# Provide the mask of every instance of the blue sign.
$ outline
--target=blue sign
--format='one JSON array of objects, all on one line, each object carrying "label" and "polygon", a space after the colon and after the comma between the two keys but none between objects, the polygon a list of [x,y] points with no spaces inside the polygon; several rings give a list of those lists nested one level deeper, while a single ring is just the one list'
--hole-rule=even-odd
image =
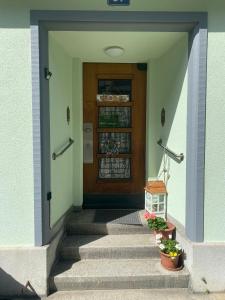
[{"label": "blue sign", "polygon": [[119,6],[126,6],[130,4],[130,0],[108,0],[108,5]]}]

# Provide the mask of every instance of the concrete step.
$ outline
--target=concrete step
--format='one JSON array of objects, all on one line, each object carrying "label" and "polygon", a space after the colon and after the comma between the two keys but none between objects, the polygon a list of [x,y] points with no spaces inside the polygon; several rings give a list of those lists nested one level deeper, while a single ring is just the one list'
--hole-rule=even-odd
[{"label": "concrete step", "polygon": [[193,293],[188,289],[131,289],[129,290],[81,290],[65,292],[57,292],[51,295],[46,299],[51,300],[225,300],[225,293],[217,294],[204,294],[206,293],[198,294]]},{"label": "concrete step", "polygon": [[104,235],[106,236],[98,235],[75,235],[66,237],[63,243],[62,248],[60,253],[62,258],[65,260],[69,260],[74,259],[74,260],[87,259],[112,259],[135,258],[155,258],[159,257],[159,252],[158,248],[155,243],[155,237],[151,234],[138,234],[134,235]]},{"label": "concrete step", "polygon": [[82,260],[74,263],[70,261],[59,263],[53,271],[49,281],[51,291],[66,291],[83,289],[82,290],[96,289],[94,290],[103,289],[135,289],[168,288],[187,288],[189,281],[189,272],[185,269],[175,272],[171,272],[164,269],[161,265],[159,259],[123,259],[117,260],[109,259],[103,259],[101,260]]},{"label": "concrete step", "polygon": [[70,235],[78,234],[76,235],[105,235],[110,234],[114,235],[129,234],[149,234],[150,231],[148,227],[146,222],[143,217],[144,211],[124,210],[105,210],[83,210],[79,212],[75,212],[71,214],[70,218],[67,225],[67,233]]},{"label": "concrete step", "polygon": [[148,234],[151,232],[150,231],[147,227],[135,225],[114,224],[92,223],[80,223],[72,222],[72,221],[68,223],[67,227],[67,231],[68,235],[76,235],[74,234],[81,235],[107,235],[109,234],[114,235],[131,234],[129,235],[138,234]]}]

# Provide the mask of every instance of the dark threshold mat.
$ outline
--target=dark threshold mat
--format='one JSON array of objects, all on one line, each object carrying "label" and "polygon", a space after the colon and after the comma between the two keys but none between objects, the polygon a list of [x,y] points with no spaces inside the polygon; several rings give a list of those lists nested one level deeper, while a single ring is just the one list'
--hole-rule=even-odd
[{"label": "dark threshold mat", "polygon": [[96,210],[94,218],[94,222],[99,223],[104,223],[123,224],[138,225],[142,225],[141,220],[139,214],[139,210],[136,211],[132,210],[121,210],[117,209],[119,210]]}]

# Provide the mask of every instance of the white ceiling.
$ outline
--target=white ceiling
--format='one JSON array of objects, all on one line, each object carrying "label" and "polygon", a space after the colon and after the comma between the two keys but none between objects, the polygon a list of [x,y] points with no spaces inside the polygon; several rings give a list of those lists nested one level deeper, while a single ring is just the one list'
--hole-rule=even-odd
[{"label": "white ceiling", "polygon": [[[140,62],[145,62],[150,59],[160,57],[180,39],[186,35],[186,33],[164,32],[107,32],[67,31],[53,31],[49,34],[67,51],[70,56],[78,58],[85,62],[129,62],[133,63]],[[104,53],[104,48],[116,45],[125,49],[125,53],[120,58],[111,58]]]}]

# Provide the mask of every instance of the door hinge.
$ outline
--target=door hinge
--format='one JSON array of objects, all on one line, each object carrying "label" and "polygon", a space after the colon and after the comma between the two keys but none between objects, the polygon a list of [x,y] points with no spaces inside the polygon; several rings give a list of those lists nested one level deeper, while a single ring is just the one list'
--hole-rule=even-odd
[{"label": "door hinge", "polygon": [[47,199],[49,202],[52,198],[52,194],[53,193],[49,192],[47,194]]}]

